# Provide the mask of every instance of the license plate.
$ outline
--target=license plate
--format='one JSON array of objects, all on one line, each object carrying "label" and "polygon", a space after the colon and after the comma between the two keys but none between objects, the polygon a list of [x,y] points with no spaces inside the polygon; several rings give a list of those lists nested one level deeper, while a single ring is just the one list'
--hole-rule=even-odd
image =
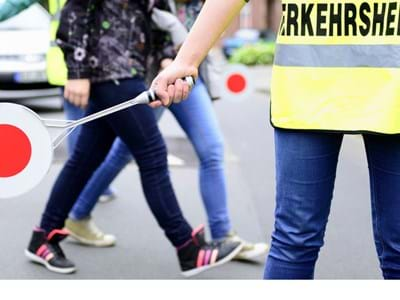
[{"label": "license plate", "polygon": [[17,83],[26,83],[43,82],[47,82],[47,75],[45,71],[33,71],[29,72],[19,72],[14,74],[14,81]]}]

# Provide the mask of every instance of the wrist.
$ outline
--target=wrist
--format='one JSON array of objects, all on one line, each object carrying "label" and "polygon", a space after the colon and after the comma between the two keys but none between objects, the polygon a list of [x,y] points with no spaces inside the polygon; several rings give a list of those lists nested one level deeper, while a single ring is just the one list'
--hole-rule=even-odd
[{"label": "wrist", "polygon": [[171,58],[165,58],[161,60],[160,65],[161,69],[164,69],[170,65],[173,61],[173,59]]},{"label": "wrist", "polygon": [[174,64],[177,65],[179,65],[182,69],[182,67],[187,70],[193,70],[193,69],[197,70],[198,67],[197,64],[192,61],[193,60],[182,58],[178,58],[178,57],[174,60]]}]

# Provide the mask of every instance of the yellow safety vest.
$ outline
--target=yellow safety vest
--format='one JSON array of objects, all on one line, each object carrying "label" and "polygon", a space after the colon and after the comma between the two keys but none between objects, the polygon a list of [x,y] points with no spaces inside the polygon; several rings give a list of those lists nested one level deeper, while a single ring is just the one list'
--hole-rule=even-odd
[{"label": "yellow safety vest", "polygon": [[47,66],[47,75],[49,83],[55,85],[62,86],[66,84],[67,78],[67,68],[64,60],[64,56],[62,50],[57,46],[56,41],[56,33],[59,25],[60,13],[62,8],[67,0],[49,0],[49,11],[51,15],[50,34],[50,47],[48,51],[46,56]]},{"label": "yellow safety vest", "polygon": [[290,129],[323,130],[350,132],[372,132],[388,134],[400,134],[400,1],[392,1],[378,0],[370,1],[354,0],[350,1],[326,0],[282,0],[283,13],[277,40],[277,48],[273,69],[271,93],[271,122],[275,127]]}]

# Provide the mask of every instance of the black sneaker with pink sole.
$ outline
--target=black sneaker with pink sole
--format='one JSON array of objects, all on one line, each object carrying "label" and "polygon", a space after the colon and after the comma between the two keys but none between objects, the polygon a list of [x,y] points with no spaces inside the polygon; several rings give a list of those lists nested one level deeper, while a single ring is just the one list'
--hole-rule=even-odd
[{"label": "black sneaker with pink sole", "polygon": [[64,230],[58,229],[53,230],[48,234],[40,228],[36,228],[33,232],[30,242],[27,249],[25,250],[25,254],[30,260],[34,262],[45,266],[49,270],[53,272],[66,274],[75,272],[76,270],[74,263],[67,259],[59,244],[63,240],[68,236],[68,231]]},{"label": "black sneaker with pink sole", "polygon": [[177,248],[178,257],[183,276],[188,277],[193,276],[209,269],[220,266],[232,260],[241,250],[243,246],[241,241],[208,244],[205,240],[204,227],[203,225],[192,231],[192,238],[183,245]]}]

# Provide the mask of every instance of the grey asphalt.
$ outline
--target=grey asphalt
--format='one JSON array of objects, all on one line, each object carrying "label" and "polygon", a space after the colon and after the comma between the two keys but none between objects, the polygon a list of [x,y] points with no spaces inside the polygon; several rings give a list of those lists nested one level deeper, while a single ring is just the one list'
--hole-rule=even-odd
[{"label": "grey asphalt", "polygon": [[[136,166],[131,163],[116,180],[114,185],[119,197],[115,201],[97,206],[94,213],[95,220],[102,229],[117,236],[118,242],[114,248],[97,249],[81,246],[69,241],[64,243],[65,252],[76,262],[79,271],[72,275],[56,275],[28,261],[23,254],[33,226],[38,222],[49,192],[66,156],[64,146],[57,151],[56,160],[44,181],[30,193],[15,199],[0,201],[0,226],[2,253],[0,260],[0,278],[7,279],[181,279],[175,253],[152,217],[142,194]],[[228,180],[229,204],[234,227],[242,237],[252,241],[268,241],[273,227],[274,193],[274,165],[273,130],[269,124],[268,87],[270,68],[255,68],[250,73],[256,88],[246,99],[238,100],[226,98],[214,104],[225,136],[226,148],[226,171]],[[341,153],[333,202],[325,240],[316,269],[316,279],[362,279],[381,278],[373,244],[367,168],[362,141],[359,136],[346,136]],[[184,135],[170,114],[166,112],[160,124],[165,136],[171,153],[185,162],[183,166],[171,165],[171,173],[176,192],[185,214],[193,226],[206,221],[198,189],[197,160],[189,143],[184,139]],[[250,264],[231,262],[219,268],[201,274],[194,279],[261,279],[263,271],[264,258],[260,258],[259,262]],[[61,113],[42,113],[42,115],[63,118]]]}]

